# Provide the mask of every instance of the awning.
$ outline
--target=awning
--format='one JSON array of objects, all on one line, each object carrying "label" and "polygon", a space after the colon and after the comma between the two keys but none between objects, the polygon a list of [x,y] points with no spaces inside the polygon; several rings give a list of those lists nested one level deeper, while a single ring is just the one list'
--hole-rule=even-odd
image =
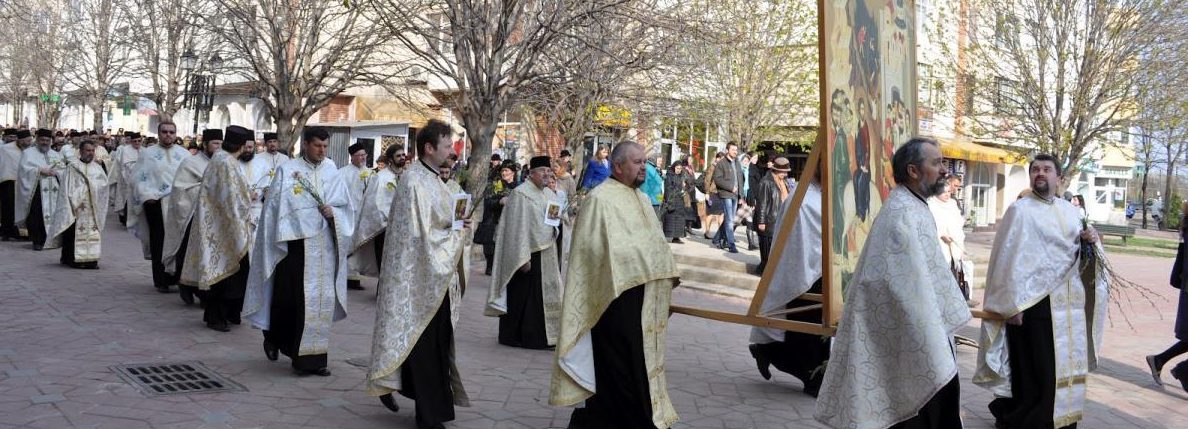
[{"label": "awning", "polygon": [[952,138],[941,138],[936,138],[940,144],[943,157],[978,162],[1002,164],[1012,164],[1023,165],[1027,162],[1022,156],[1006,150],[980,145],[968,140]]}]

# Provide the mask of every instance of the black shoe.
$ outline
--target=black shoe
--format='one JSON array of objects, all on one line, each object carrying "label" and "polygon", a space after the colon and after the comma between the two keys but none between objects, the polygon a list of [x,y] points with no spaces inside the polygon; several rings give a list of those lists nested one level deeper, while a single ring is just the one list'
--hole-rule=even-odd
[{"label": "black shoe", "polygon": [[39,251],[43,250],[43,245],[34,243],[32,246],[33,250],[35,251]]},{"label": "black shoe", "polygon": [[325,377],[331,375],[331,371],[327,368],[323,367],[318,369],[312,370],[295,370],[298,374],[303,375],[312,375]]},{"label": "black shoe", "polygon": [[237,325],[241,325],[241,319],[237,317],[237,318],[232,319],[228,319],[228,321],[230,324]]},{"label": "black shoe", "polygon": [[387,393],[379,397],[382,404],[391,411],[395,413],[399,413],[399,405],[395,401],[391,393]]},{"label": "black shoe", "polygon": [[267,358],[271,361],[277,361],[279,357],[279,351],[278,347],[273,344],[270,341],[266,340],[263,343],[263,347]]},{"label": "black shoe", "polygon": [[1156,384],[1156,385],[1163,386],[1160,374],[1163,365],[1158,362],[1157,356],[1153,355],[1148,355],[1145,359],[1151,374]]},{"label": "black shoe", "polygon": [[206,326],[210,329],[221,332],[229,332],[230,330],[229,326],[225,322],[221,322],[217,323],[208,322]]},{"label": "black shoe", "polygon": [[804,393],[808,394],[814,398],[818,397],[821,384],[823,380],[821,379],[812,379],[804,383]]},{"label": "black shoe", "polygon": [[673,238],[671,241],[672,243],[677,244],[683,244],[684,242],[679,238]]},{"label": "black shoe", "polygon": [[179,288],[179,294],[182,301],[187,305],[193,305],[195,301],[193,292],[188,288]]},{"label": "black shoe", "polygon": [[759,249],[759,247],[755,245],[748,245],[748,250],[750,251],[754,251]]},{"label": "black shoe", "polygon": [[348,280],[347,284],[347,288],[350,290],[364,290],[359,280]]},{"label": "black shoe", "polygon": [[759,344],[749,344],[749,350],[752,356],[755,360],[759,371],[762,377],[766,380],[770,380],[772,376],[770,372],[770,360],[760,352]]},{"label": "black shoe", "polygon": [[[1170,371],[1171,375],[1176,379],[1180,381],[1182,388],[1188,393],[1188,374],[1185,374],[1182,370],[1184,365],[1178,365]],[[1180,369],[1182,371],[1176,371]]]},{"label": "black shoe", "polygon": [[729,253],[736,254],[740,252],[736,249],[737,248],[731,247],[726,251]]},{"label": "black shoe", "polygon": [[169,286],[155,286],[156,290],[160,293],[169,293],[171,292]]}]

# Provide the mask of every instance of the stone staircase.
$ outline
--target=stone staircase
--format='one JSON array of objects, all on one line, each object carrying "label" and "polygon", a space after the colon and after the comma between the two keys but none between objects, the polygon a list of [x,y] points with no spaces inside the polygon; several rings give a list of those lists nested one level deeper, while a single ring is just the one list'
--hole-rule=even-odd
[{"label": "stone staircase", "polygon": [[759,282],[759,276],[752,274],[757,266],[753,264],[729,259],[673,252],[681,277],[682,287],[718,295],[746,299],[751,299]]}]

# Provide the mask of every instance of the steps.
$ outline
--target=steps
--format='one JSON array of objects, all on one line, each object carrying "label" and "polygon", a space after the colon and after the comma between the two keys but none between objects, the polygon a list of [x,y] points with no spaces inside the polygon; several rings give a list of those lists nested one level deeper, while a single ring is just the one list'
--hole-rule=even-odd
[{"label": "steps", "polygon": [[691,286],[690,289],[724,289],[721,294],[732,296],[738,296],[744,293],[748,298],[758,285],[759,277],[750,273],[755,271],[755,265],[728,259],[673,253],[683,282],[704,287]]}]

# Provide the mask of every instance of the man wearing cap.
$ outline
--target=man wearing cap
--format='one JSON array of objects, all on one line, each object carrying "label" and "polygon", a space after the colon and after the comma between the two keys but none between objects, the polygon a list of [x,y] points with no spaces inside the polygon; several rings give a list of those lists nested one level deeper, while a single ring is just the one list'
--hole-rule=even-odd
[{"label": "man wearing cap", "polygon": [[[22,239],[22,234],[16,224],[15,208],[16,196],[16,187],[20,163],[23,150],[28,146],[28,139],[17,140],[17,129],[8,128],[3,131],[4,143],[0,148],[0,239],[5,241]],[[23,132],[28,135],[28,130]]]},{"label": "man wearing cap", "polygon": [[332,161],[326,158],[329,134],[323,127],[306,127],[303,134],[301,157],[284,162],[277,170],[266,196],[251,254],[250,270],[242,315],[264,332],[264,348],[268,359],[276,360],[281,352],[292,359],[292,366],[298,373],[328,376],[329,333],[332,322],[346,318],[346,260],[351,237],[354,233],[354,212],[345,182]]},{"label": "man wearing cap", "polygon": [[[159,143],[145,148],[141,151],[133,178],[130,208],[132,212],[129,218],[129,226],[149,249],[154,287],[161,293],[169,293],[171,285],[176,284],[176,276],[166,272],[163,260],[165,219],[170,216],[169,210],[173,180],[182,162],[192,156],[186,149],[177,144],[176,127],[174,123],[166,121],[158,125]],[[135,132],[131,140],[136,141],[141,137]]]},{"label": "man wearing cap", "polygon": [[[218,151],[223,141],[223,129],[205,129],[202,134],[203,149],[180,163],[172,184],[173,189],[166,210],[170,215],[165,221],[164,241],[162,252],[162,261],[166,271],[172,275],[177,276],[183,271],[190,232],[193,226],[192,221],[200,203],[199,196],[204,175],[211,159]],[[193,284],[179,282],[180,298],[188,305],[194,304],[194,295],[200,290]],[[199,298],[203,299],[202,293],[198,293]]]},{"label": "man wearing cap", "polygon": [[561,304],[561,279],[556,242],[558,226],[548,224],[550,202],[556,206],[555,220],[560,221],[560,203],[556,201],[556,194],[547,186],[552,182],[551,161],[546,155],[531,158],[528,180],[509,194],[505,203],[501,222],[497,226],[492,287],[488,291],[488,298],[485,315],[499,317],[499,344],[534,349],[546,349],[556,344]]},{"label": "man wearing cap", "polygon": [[15,212],[18,225],[22,224],[27,228],[34,250],[42,250],[46,242],[48,234],[47,227],[52,216],[58,199],[59,183],[58,176],[64,172],[65,164],[61,154],[51,149],[52,133],[49,129],[38,129],[35,145],[24,149],[20,163],[16,207]]},{"label": "man wearing cap", "polygon": [[[111,193],[111,200],[122,225],[127,226],[127,217],[129,210],[136,167],[141,149],[140,140],[135,140],[119,145],[114,151],[109,169],[109,183],[112,188]],[[149,259],[148,245],[142,246],[145,260]],[[94,130],[88,132],[89,138],[98,138]]]},{"label": "man wearing cap", "polygon": [[279,166],[289,160],[289,155],[279,151],[279,142],[277,133],[267,132],[264,135],[264,141],[266,149],[265,153],[261,153],[259,157],[268,167],[268,170],[271,176]]},{"label": "man wearing cap", "polygon": [[391,145],[386,149],[383,158],[385,167],[372,176],[363,196],[358,212],[356,231],[353,238],[352,256],[359,260],[359,275],[378,277],[381,271],[386,229],[389,221],[388,216],[394,194],[406,165],[404,148],[398,145]]},{"label": "man wearing cap", "polygon": [[78,147],[78,159],[68,160],[68,167],[60,174],[61,184],[58,201],[49,228],[50,242],[47,246],[51,247],[62,246],[60,263],[75,268],[96,268],[101,255],[102,247],[101,235],[105,224],[108,204],[108,196],[107,175],[95,160],[95,142],[85,141]]},{"label": "man wearing cap", "polygon": [[784,157],[777,157],[772,166],[759,182],[754,193],[754,200],[753,222],[759,237],[760,263],[757,269],[757,273],[762,273],[768,260],[771,245],[775,232],[773,226],[776,221],[784,200],[789,196],[790,190],[785,179],[791,170],[790,162]]},{"label": "man wearing cap", "polygon": [[[231,126],[226,129],[225,140],[219,134],[221,147],[211,158],[199,185],[198,202],[190,229],[190,236],[180,274],[179,284],[195,286],[206,294],[204,320],[209,329],[228,333],[230,324],[239,325],[249,267],[249,251],[253,241],[254,221],[251,215],[252,193],[241,156],[254,136],[254,132],[241,126]],[[204,132],[204,140],[215,137]]]},{"label": "man wearing cap", "polygon": [[[347,186],[352,203],[352,207],[360,207],[364,193],[369,183],[369,178],[374,172],[367,167],[368,145],[364,143],[356,143],[348,147],[348,153],[350,157],[350,162],[339,169],[339,175]],[[348,259],[348,274],[347,287],[351,290],[364,290],[361,285],[360,260],[352,254]],[[352,217],[357,217],[357,213],[352,213]]]}]

